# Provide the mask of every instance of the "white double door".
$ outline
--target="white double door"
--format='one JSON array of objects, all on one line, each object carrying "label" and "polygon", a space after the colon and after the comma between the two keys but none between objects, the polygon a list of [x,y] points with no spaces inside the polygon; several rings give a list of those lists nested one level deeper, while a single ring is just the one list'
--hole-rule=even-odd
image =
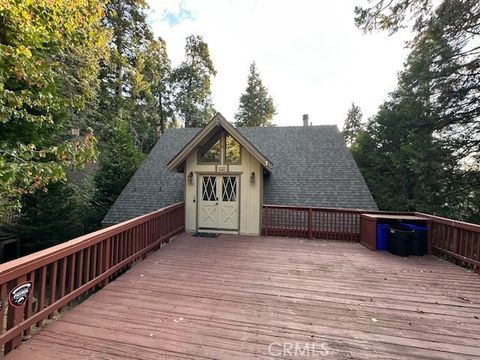
[{"label": "white double door", "polygon": [[198,216],[198,229],[238,230],[239,218],[239,183],[238,176],[232,175],[202,175],[199,177]]}]

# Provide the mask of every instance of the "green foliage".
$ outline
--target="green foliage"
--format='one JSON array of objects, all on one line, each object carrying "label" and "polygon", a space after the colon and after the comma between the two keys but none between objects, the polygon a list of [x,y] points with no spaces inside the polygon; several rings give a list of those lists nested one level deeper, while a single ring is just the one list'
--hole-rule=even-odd
[{"label": "green foliage", "polygon": [[363,115],[359,106],[352,102],[351,107],[347,112],[347,116],[344,123],[343,134],[345,139],[348,146],[351,146],[353,142],[356,138],[362,129],[362,117]]},{"label": "green foliage", "polygon": [[186,40],[185,53],[186,59],[176,68],[172,72],[172,81],[175,87],[174,95],[176,111],[184,123],[186,127],[202,127],[212,118],[215,112],[213,108],[211,97],[211,77],[216,75],[216,71],[211,60],[208,46],[201,36],[190,35]]},{"label": "green foliage", "polygon": [[145,1],[139,0],[112,0],[107,5],[106,15],[103,20],[104,26],[112,31],[113,36],[109,44],[110,53],[108,60],[102,64],[100,75],[100,92],[98,110],[92,117],[91,126],[97,129],[103,143],[110,135],[110,130],[123,122],[127,122],[135,145],[144,153],[148,153],[160,135],[173,119],[171,73],[171,66],[168,56],[165,43],[162,38],[155,39],[146,19],[146,11],[148,7]]},{"label": "green foliage", "polygon": [[396,92],[392,99],[383,104],[379,112],[369,123],[365,130],[360,130],[351,147],[352,152],[379,207],[386,210],[407,211],[419,211],[446,214],[445,204],[446,186],[442,181],[447,181],[448,171],[451,167],[448,154],[445,150],[441,141],[433,137],[428,125],[429,119],[425,117],[425,109],[422,103],[413,97],[402,97]]},{"label": "green foliage", "polygon": [[469,221],[480,222],[480,165],[479,161],[480,139],[480,104],[478,100],[480,85],[480,62],[478,46],[480,31],[480,3],[474,1],[444,0],[435,8],[429,1],[418,0],[412,1],[397,0],[389,2],[378,1],[370,8],[357,8],[357,25],[367,31],[378,28],[395,32],[411,17],[414,21],[414,29],[417,33],[410,45],[412,50],[406,62],[404,71],[400,74],[398,87],[365,129],[357,136],[352,145],[354,155],[379,206],[384,209],[423,211]]},{"label": "green foliage", "polygon": [[81,207],[81,199],[78,198],[73,188],[65,182],[58,182],[49,184],[44,190],[39,190],[24,196],[22,201],[25,210],[20,218],[19,225],[19,231],[22,241],[22,249],[24,253],[30,253],[51,246],[55,245],[83,234],[82,215],[80,211]]},{"label": "green foliage", "polygon": [[143,57],[145,50],[153,39],[153,35],[146,21],[146,14],[147,4],[141,0],[113,0],[108,2],[103,20],[103,26],[111,31],[112,37],[109,43],[109,58],[101,64],[100,78],[100,91],[98,113],[92,125],[99,132],[102,142],[106,141],[110,134],[110,130],[123,122],[128,122],[136,144],[141,148],[149,135],[143,116],[137,117],[135,113],[137,103],[143,100],[144,94],[148,87],[143,78],[144,61]]},{"label": "green foliage", "polygon": [[103,11],[103,2],[91,0],[46,0],[30,1],[9,0],[0,2],[0,96],[0,213],[4,208],[19,207],[20,195],[31,193],[65,177],[66,168],[73,166],[81,166],[94,157],[96,140],[90,133],[82,139],[69,139],[63,135],[70,115],[79,113],[96,95],[96,81],[99,60],[105,56],[105,47],[108,33],[99,26]]},{"label": "green foliage", "polygon": [[109,208],[115,201],[137,169],[144,157],[135,146],[127,125],[124,123],[115,128],[108,140],[102,147],[99,159],[100,167],[94,178],[96,190],[93,206],[97,208],[99,215],[98,219],[101,220]]},{"label": "green foliage", "polygon": [[272,119],[276,112],[272,97],[268,95],[268,89],[264,86],[259,73],[254,62],[251,63],[247,86],[245,93],[241,95],[240,100],[239,108],[235,116],[236,121],[235,126],[268,126],[272,125]]},{"label": "green foliage", "polygon": [[[412,22],[416,37],[409,43],[415,60],[407,65],[412,68],[412,75],[418,77],[418,83],[428,87],[431,94],[430,104],[438,113],[438,133],[449,142],[452,151],[461,157],[472,156],[478,157],[480,150],[480,104],[478,100],[480,93],[480,50],[478,46],[480,39],[480,2],[469,0],[442,0],[435,5],[431,0],[396,0],[392,1],[376,0],[372,6],[356,8],[356,24],[365,31],[380,29],[394,32]],[[415,70],[419,65],[428,70],[423,73]]]}]

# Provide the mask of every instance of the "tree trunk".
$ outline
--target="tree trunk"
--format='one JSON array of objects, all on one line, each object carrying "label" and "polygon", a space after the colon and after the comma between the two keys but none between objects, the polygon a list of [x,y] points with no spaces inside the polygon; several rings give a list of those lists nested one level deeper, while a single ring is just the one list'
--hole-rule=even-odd
[{"label": "tree trunk", "polygon": [[162,98],[162,94],[160,92],[159,97],[159,102],[160,120],[160,131],[163,136],[165,129],[165,122],[164,115]]}]

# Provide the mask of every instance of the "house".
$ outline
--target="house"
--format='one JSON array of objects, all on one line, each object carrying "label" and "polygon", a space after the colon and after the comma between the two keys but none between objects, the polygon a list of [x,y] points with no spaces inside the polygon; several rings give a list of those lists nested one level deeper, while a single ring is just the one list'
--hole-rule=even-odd
[{"label": "house", "polygon": [[105,227],[158,209],[177,202],[185,201],[185,231],[229,232],[252,235],[260,234],[263,204],[306,206],[376,210],[377,206],[337,126],[308,126],[308,121],[304,121],[304,126],[274,127],[252,127],[236,128],[219,113],[202,129],[191,128],[169,129],[162,136],[109,211],[103,221]]}]

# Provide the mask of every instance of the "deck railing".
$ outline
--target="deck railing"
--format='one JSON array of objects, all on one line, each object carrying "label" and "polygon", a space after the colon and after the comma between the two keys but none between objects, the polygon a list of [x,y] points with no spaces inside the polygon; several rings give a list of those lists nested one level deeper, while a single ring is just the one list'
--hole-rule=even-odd
[{"label": "deck railing", "polygon": [[473,224],[421,213],[416,213],[417,215],[429,218],[431,222],[431,233],[432,249],[434,254],[444,256],[456,263],[472,267],[478,271],[480,268],[480,225]]},{"label": "deck railing", "polygon": [[[184,203],[179,203],[157,211],[87,235],[13,261],[0,265],[0,344],[6,354],[20,344],[24,336],[28,336],[35,327],[40,328],[45,318],[52,318],[55,313],[73,301],[87,295],[101,287],[130,267],[135,262],[143,258],[150,252],[160,247],[174,235],[184,230]],[[453,261],[480,270],[480,226],[420,213],[369,211],[350,209],[264,205],[262,217],[262,235],[289,236],[334,240],[360,241],[360,214],[418,215],[429,219],[431,245],[435,254],[447,257]]]},{"label": "deck railing", "polygon": [[411,212],[371,211],[366,210],[333,208],[306,207],[271,205],[264,205],[262,217],[262,235],[285,236],[325,239],[325,240],[360,241],[360,214],[412,215],[416,215],[429,219],[431,230],[430,237],[431,249],[434,254],[443,256],[454,262],[471,267],[477,270],[480,269],[480,225],[472,224],[421,213]]},{"label": "deck railing", "polygon": [[150,252],[159,248],[174,235],[184,230],[184,203],[179,203],[143,216],[97,231],[33,254],[0,265],[0,346],[4,346],[3,352],[7,353],[20,344],[24,335],[28,336],[34,327],[41,327],[44,319],[53,317],[55,313],[71,302],[107,284],[108,281],[127,269],[135,262],[143,258]]}]

